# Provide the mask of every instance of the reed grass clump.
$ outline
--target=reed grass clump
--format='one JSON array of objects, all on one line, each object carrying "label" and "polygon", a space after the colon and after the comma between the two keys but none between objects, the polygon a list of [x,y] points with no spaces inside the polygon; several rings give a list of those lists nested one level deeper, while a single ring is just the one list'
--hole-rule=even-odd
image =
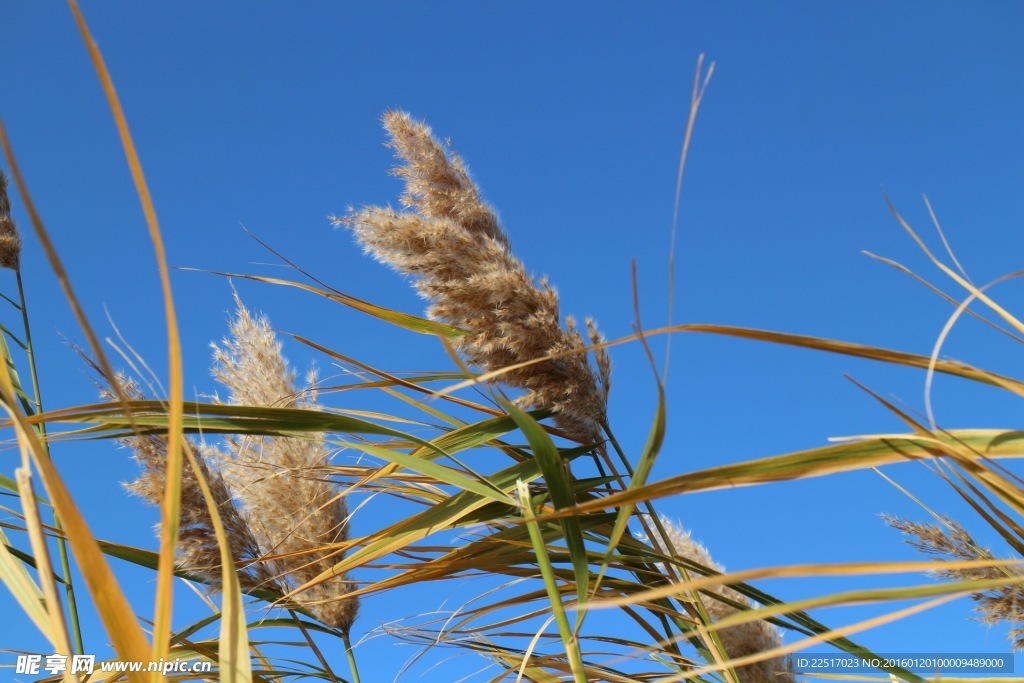
[{"label": "reed grass clump", "polygon": [[[871,654],[847,636],[905,614],[899,611],[833,629],[799,608],[728,576],[686,529],[656,513],[657,498],[904,463],[908,459],[948,458],[962,464],[974,507],[1019,547],[1019,527],[999,504],[1020,511],[1024,498],[989,458],[1021,456],[1019,430],[928,430],[913,423],[912,434],[880,436],[649,480],[665,441],[666,409],[662,386],[646,443],[630,455],[615,437],[607,415],[612,366],[597,325],[560,315],[558,295],[545,279],[532,276],[512,252],[510,240],[459,156],[435,138],[429,126],[400,111],[387,112],[383,121],[399,163],[393,172],[406,183],[398,209],[365,206],[339,219],[372,256],[414,279],[435,323],[378,307],[331,290],[274,278],[242,277],[298,287],[404,327],[445,336],[468,363],[517,393],[519,406],[542,409],[530,415],[501,399],[488,406],[445,394],[446,402],[421,400],[439,378],[466,379],[463,371],[400,376],[303,339],[333,360],[356,368],[338,389],[379,390],[426,419],[322,408],[311,378],[300,388],[268,320],[237,302],[226,339],[214,345],[213,376],[228,390],[225,399],[184,402],[175,316],[156,216],[114,87],[75,2],[71,4],[115,116],[157,250],[165,297],[172,399],[167,403],[147,399],[137,381],[103,371],[105,404],[43,413],[37,385],[33,402],[13,371],[16,363],[5,342],[0,361],[0,393],[23,455],[18,483],[28,482],[29,453],[62,515],[83,576],[120,661],[177,655],[216,662],[225,681],[276,680],[304,677],[339,682],[309,631],[342,638],[355,683],[360,683],[350,633],[362,599],[397,590],[428,591],[439,582],[484,577],[482,594],[423,626],[378,628],[374,634],[471,651],[489,660],[488,680],[575,681],[726,681],[730,683],[790,683],[795,677],[791,661],[775,652],[826,643],[850,654]],[[49,458],[47,426],[80,430],[69,434],[116,438],[132,450],[142,472],[128,488],[164,511],[161,554],[104,543],[102,551],[159,571],[153,636],[145,634]],[[23,504],[22,522],[39,560],[11,552],[0,532],[0,578],[57,650],[70,651],[54,573],[45,569],[46,533],[66,537],[62,526],[40,524],[33,491],[0,478]],[[694,322],[667,331],[727,334],[945,372],[1024,394],[1024,383],[959,363],[831,340]],[[976,594],[983,620],[1021,623],[1020,572],[1002,569],[944,573],[957,581],[1001,582],[1006,587]],[[172,570],[221,590],[220,614],[170,633]],[[272,642],[304,648],[299,658],[268,656],[264,640],[247,639],[264,621],[250,622],[237,585],[252,596],[289,607],[275,627],[295,628],[302,636]],[[954,559],[991,560],[963,530],[949,523],[945,529],[896,521],[927,552]],[[346,495],[331,479],[343,475],[373,508],[382,499],[413,512],[359,534],[352,533]],[[913,586],[842,592],[804,602],[817,608],[917,598],[922,593]],[[20,269],[20,238],[11,218],[5,178],[0,177],[0,267]],[[1024,325],[947,267],[973,299],[984,301],[1019,334]],[[332,468],[330,459],[335,443],[364,455],[356,464]],[[824,568],[821,575],[877,573],[884,563]],[[806,567],[753,569],[746,577],[806,576]],[[28,195],[1,125],[0,138],[27,205]],[[25,318],[24,347],[36,378],[23,295],[16,305]],[[194,435],[229,434],[221,441],[178,441],[186,430]],[[81,323],[103,368],[109,367],[84,316]],[[568,463],[595,450],[593,472]],[[806,640],[783,648],[780,625]],[[701,94],[699,64],[687,140]],[[916,683],[922,677],[890,666],[886,673]],[[70,570],[63,568],[70,614],[74,615]],[[204,639],[195,634],[217,621],[219,633]],[[49,246],[41,221],[30,211],[37,234]],[[552,414],[558,430],[536,422]],[[568,446],[551,438],[551,433],[579,442]],[[612,618],[593,617],[599,610],[617,610]],[[1015,625],[1016,645],[1024,644],[1024,631]],[[479,448],[499,457],[473,458]],[[55,272],[65,273],[48,247]]]},{"label": "reed grass clump", "polygon": [[[431,302],[427,315],[472,333],[455,339],[454,345],[474,367],[497,374],[497,382],[525,391],[518,404],[552,410],[556,423],[567,436],[584,444],[601,446],[611,379],[611,362],[596,324],[587,318],[585,336],[572,317],[560,320],[558,296],[546,279],[534,279],[512,252],[510,241],[493,210],[483,199],[460,156],[440,143],[426,124],[401,111],[388,111],[382,120],[400,164],[391,172],[405,182],[400,212],[388,207],[365,207],[335,221],[351,230],[367,252],[401,273],[416,276],[416,289]],[[781,633],[767,622],[757,621],[720,630],[720,638],[729,657],[737,658],[769,651],[781,645]],[[687,532],[669,523],[666,541],[655,545],[694,563],[719,570],[704,547],[694,543]],[[776,658],[737,669],[739,683],[784,682],[794,680],[787,660]],[[707,597],[704,604],[714,621],[738,612],[739,607]],[[715,592],[735,604],[750,607],[749,599],[723,586]],[[595,365],[589,363],[587,350],[593,351]]]}]

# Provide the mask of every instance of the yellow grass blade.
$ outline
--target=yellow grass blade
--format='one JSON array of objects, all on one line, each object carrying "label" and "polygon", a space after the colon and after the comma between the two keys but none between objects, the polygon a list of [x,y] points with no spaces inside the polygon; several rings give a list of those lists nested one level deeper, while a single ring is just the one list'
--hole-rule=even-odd
[{"label": "yellow grass blade", "polygon": [[954,443],[968,446],[974,455],[964,456],[972,459],[1010,457],[1024,457],[1024,431],[991,429],[987,430],[954,430],[929,437],[901,434],[875,436],[861,440],[712,468],[667,478],[639,488],[614,493],[604,498],[581,503],[571,509],[547,514],[548,519],[602,509],[614,508],[627,503],[656,499],[672,495],[813,477],[914,460],[946,456]]},{"label": "yellow grass blade", "polygon": [[[699,577],[640,591],[614,598],[597,599],[587,607],[593,609],[605,609],[646,602],[694,591],[767,579],[836,576],[858,576],[903,573],[920,573],[939,570],[948,571],[1014,566],[1019,566],[1021,561],[994,559],[949,561],[943,560],[880,562],[818,563],[796,564],[777,567],[759,568]],[[982,579],[971,581],[932,583],[914,587],[867,589],[855,592],[858,600],[906,599],[966,591],[973,592],[1006,584],[1006,577],[997,579]],[[840,604],[844,601],[833,596],[769,605],[756,609],[742,611],[721,620],[722,627],[797,610],[810,606]]]},{"label": "yellow grass blade", "polygon": [[[816,644],[825,643],[856,633],[864,631],[934,608],[963,596],[963,593],[942,596],[929,601],[891,612],[881,616],[867,619],[845,627],[833,629],[821,634],[762,653],[757,653],[733,659],[723,665],[719,664],[702,667],[692,672],[682,675],[659,679],[659,683],[667,683],[674,681],[693,680],[694,676],[722,670],[726,666],[740,666],[799,651]],[[891,674],[884,680],[891,681],[902,680],[911,683],[923,683],[926,679],[909,671],[895,667],[881,667]],[[877,658],[868,652],[857,653],[872,659]],[[839,680],[843,677],[828,675],[827,680]],[[941,681],[946,682],[946,678],[942,676]]]},{"label": "yellow grass blade", "polygon": [[200,271],[199,269],[184,268],[180,270],[192,270],[237,279],[243,279],[296,288],[319,295],[405,329],[422,334],[455,337],[463,336],[469,333],[456,327],[382,307],[336,291],[329,291],[298,282],[270,277],[213,271]]},{"label": "yellow grass blade", "polygon": [[907,222],[898,212],[887,196],[886,201],[891,211],[900,224],[928,257],[939,269],[963,288],[983,302],[996,314],[1020,334],[1024,334],[1024,323],[1004,309],[968,280],[947,266],[933,254]]},{"label": "yellow grass blade", "polygon": [[[101,369],[110,376],[114,374],[104,352],[103,347],[88,321],[71,285],[67,272],[60,259],[30,195],[20,171],[4,126],[0,121],[0,140],[11,174],[18,188],[31,223],[58,282],[78,324],[85,335]],[[12,376],[12,385],[17,384]]]},{"label": "yellow grass blade", "polygon": [[222,570],[221,581],[222,600],[221,604],[222,618],[218,641],[218,655],[220,680],[241,683],[252,680],[252,674],[245,612],[239,580],[230,549],[230,543],[223,525],[217,505],[192,449],[187,447],[184,451],[201,489],[213,524],[219,548]]},{"label": "yellow grass blade", "polygon": [[[163,660],[168,653],[173,596],[174,562],[180,515],[180,489],[183,447],[183,378],[179,335],[164,245],[155,210],[127,122],[108,70],[75,0],[69,0],[69,4],[100,80],[118,130],[153,243],[163,294],[168,348],[169,420],[166,471],[167,486],[161,508],[161,544],[154,620],[153,660]],[[244,610],[237,578],[233,571],[225,571],[222,627],[220,642],[220,680],[243,682],[251,680]],[[204,482],[200,481],[207,503],[211,507],[219,544],[225,567],[231,566],[230,552],[214,503]]]},{"label": "yellow grass blade", "polygon": [[[884,264],[894,268],[907,275],[923,285],[946,301],[954,306],[958,306],[960,302],[927,280],[897,261],[877,255],[864,249],[863,254]],[[969,309],[965,312],[996,331],[1018,342],[1024,342],[1024,338],[990,320],[972,309]]]},{"label": "yellow grass blade", "polygon": [[[16,468],[16,479],[18,483],[26,529],[32,548],[50,624],[50,631],[54,638],[51,642],[58,654],[68,655],[72,652],[62,605],[58,593],[45,536],[36,505],[36,497],[31,480],[31,472],[27,466]],[[23,459],[27,461],[27,454],[23,452]],[[68,679],[71,674],[64,674]]]},{"label": "yellow grass blade", "polygon": [[[776,332],[767,330],[726,325],[690,323],[642,331],[642,335],[649,337],[659,335],[679,333],[696,333],[715,334],[816,350],[928,370],[932,365],[932,358],[926,356],[877,347],[810,336]],[[1024,382],[975,367],[958,361],[938,360],[934,365],[934,371],[961,377],[1002,388],[1024,397]],[[465,388],[492,381],[514,370],[579,353],[577,349],[541,357],[477,375],[471,378],[435,392],[436,396],[446,396]],[[641,334],[633,334],[585,348],[606,348],[631,342],[640,338]]]},{"label": "yellow grass blade", "polygon": [[[339,560],[331,570],[294,590],[293,595],[335,574],[343,573],[403,548],[438,531],[459,526],[460,522],[494,500],[490,495],[478,495],[472,491],[462,490],[428,509],[393,524],[361,540],[363,547]],[[531,460],[515,465],[490,476],[490,484],[497,490],[508,490],[511,496],[504,501],[511,507],[513,503],[511,493],[518,480],[530,481],[540,476],[540,471],[536,462]],[[352,594],[361,594],[359,589]]]},{"label": "yellow grass blade", "polygon": [[[48,457],[45,449],[36,437],[24,415],[14,411],[13,380],[6,364],[1,364],[0,378],[8,389],[5,406],[18,433],[27,441],[28,450],[34,459],[56,514],[60,518],[101,617],[116,650],[122,658],[140,661],[148,659],[150,648],[117,582],[105,561],[89,529]],[[101,367],[113,374],[102,348],[75,295],[69,279],[30,196],[17,164],[5,127],[0,122],[0,140],[12,175],[18,187],[35,232],[67,300]],[[144,679],[135,675],[131,680],[140,681]]]},{"label": "yellow grass blade", "polygon": [[180,512],[180,488],[182,465],[182,415],[183,383],[179,337],[165,251],[155,210],[135,147],[111,77],[97,45],[92,37],[76,0],[67,0],[100,81],[113,116],[146,220],[155,251],[164,302],[168,349],[169,420],[166,471],[167,486],[161,508],[160,542],[161,550],[161,565],[158,573],[154,620],[153,660],[166,659],[172,609],[174,557],[178,536]]},{"label": "yellow grass blade", "polygon": [[56,646],[57,640],[44,605],[44,598],[42,592],[32,579],[27,570],[23,561],[14,556],[8,548],[10,544],[8,539],[0,528],[0,580],[4,583],[23,611],[52,645]]},{"label": "yellow grass blade", "polygon": [[[123,660],[148,661],[151,651],[130,607],[97,542],[32,428],[14,407],[14,398],[6,365],[0,362],[0,390],[3,400],[3,406],[14,423],[20,442],[31,456],[45,486],[49,500],[62,522],[65,533],[70,542],[79,566],[114,648]],[[144,676],[130,674],[129,678],[132,682],[147,680]]]}]

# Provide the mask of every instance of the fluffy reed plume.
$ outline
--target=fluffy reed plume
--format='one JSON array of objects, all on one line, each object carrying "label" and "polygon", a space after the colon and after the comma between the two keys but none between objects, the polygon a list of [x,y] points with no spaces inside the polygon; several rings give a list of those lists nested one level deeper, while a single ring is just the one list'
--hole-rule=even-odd
[{"label": "fluffy reed plume", "polygon": [[[584,443],[601,442],[600,426],[606,415],[606,390],[597,387],[610,371],[608,356],[603,351],[597,354],[600,377],[594,373],[587,360],[584,339],[570,317],[561,329],[557,295],[544,278],[536,282],[511,252],[509,240],[492,208],[485,203],[459,155],[444,148],[433,136],[430,128],[403,112],[389,111],[382,117],[397,157],[404,162],[393,171],[407,185],[399,201],[408,210],[400,212],[388,207],[366,207],[338,221],[352,230],[367,252],[401,272],[417,275],[417,290],[432,302],[427,314],[473,333],[455,341],[458,350],[474,365],[488,372],[555,354],[567,354],[505,373],[499,381],[526,392],[519,400],[522,405],[554,410],[556,422],[569,436]],[[592,340],[600,338],[592,321],[586,321]]]},{"label": "fluffy reed plume", "polygon": [[[180,531],[177,552],[177,563],[180,568],[202,577],[213,587],[222,584],[222,570],[218,545],[213,523],[194,470],[187,459],[183,462],[180,513]],[[256,539],[250,530],[250,523],[245,513],[233,505],[231,491],[219,471],[210,467],[201,450],[186,442],[199,464],[200,474],[209,486],[230,545],[231,554],[237,565],[240,584],[245,588],[280,588],[259,560],[262,554]],[[121,439],[119,443],[131,449],[142,471],[138,478],[125,487],[153,505],[160,505],[166,484],[166,470],[168,438],[161,434],[144,434]],[[117,400],[115,387],[119,387],[122,395],[129,400],[137,401],[145,398],[137,382],[119,374],[112,379],[103,377],[107,384],[101,387],[101,396],[109,401]],[[102,378],[99,367],[90,360],[85,359]]]},{"label": "fluffy reed plume", "polygon": [[[718,636],[729,658],[735,659],[772,650],[782,645],[782,636],[778,629],[766,621],[757,620],[718,630]],[[711,556],[706,547],[694,540],[689,532],[663,515],[661,521],[665,532],[667,548],[660,542],[655,542],[666,554],[691,561],[719,572],[725,571]],[[795,681],[789,657],[771,659],[735,668],[739,683],[790,683]],[[700,598],[704,608],[713,621],[719,621],[740,611],[735,605],[701,593]],[[752,604],[747,597],[727,586],[717,586],[710,591],[729,601],[749,608]]]},{"label": "fluffy reed plume", "polygon": [[[290,591],[331,569],[341,554],[331,546],[348,540],[348,514],[346,503],[334,485],[325,479],[323,470],[328,464],[330,454],[320,435],[309,435],[305,438],[242,436],[227,440],[226,451],[211,449],[205,454],[218,462],[250,522],[250,528],[277,577]],[[254,318],[236,297],[237,314],[230,324],[231,337],[214,346],[213,374],[230,392],[229,402],[236,405],[316,409],[315,397],[296,390],[294,378],[281,354],[281,346],[265,317]],[[345,575],[337,575],[295,595],[294,600],[309,610],[320,622],[348,631],[356,615],[359,601],[346,597],[353,589],[353,584]]]},{"label": "fluffy reed plume", "polygon": [[20,267],[20,256],[22,243],[20,234],[11,216],[11,207],[8,192],[8,180],[6,175],[0,170],[0,267],[18,271]]},{"label": "fluffy reed plume", "polygon": [[[979,620],[990,625],[1005,622],[1011,625],[1009,636],[1015,651],[1024,651],[1024,574],[1018,565],[1011,566],[942,570],[933,572],[939,577],[959,581],[990,579],[1005,579],[1006,585],[971,595],[977,604],[976,611],[980,613]],[[991,560],[995,559],[989,550],[979,546],[966,530],[950,519],[944,519],[942,526],[916,523],[901,518],[885,515],[884,519],[890,526],[913,538],[907,542],[924,553],[956,560]]]},{"label": "fluffy reed plume", "polygon": [[[204,444],[198,447],[188,444],[199,465],[200,474],[208,483],[222,521],[242,586],[289,592],[329,570],[341,554],[330,546],[348,540],[346,502],[322,475],[330,454],[317,434],[307,438],[239,437],[226,440],[226,451]],[[265,318],[254,318],[236,297],[239,312],[230,325],[231,337],[215,347],[213,374],[230,390],[230,402],[236,405],[315,408],[314,399],[301,400],[274,334]],[[215,531],[195,473],[187,461],[183,465],[178,565],[216,585],[221,583],[222,570]],[[348,596],[354,585],[342,574],[294,595],[294,600],[324,624],[348,631],[356,615],[359,601]],[[141,434],[120,440],[131,449],[143,472],[127,488],[154,505],[160,505],[166,482],[167,436],[159,434]],[[116,400],[115,385],[129,401],[145,398],[137,383],[119,374],[100,391],[106,400]],[[87,359],[98,373],[99,368]]]}]

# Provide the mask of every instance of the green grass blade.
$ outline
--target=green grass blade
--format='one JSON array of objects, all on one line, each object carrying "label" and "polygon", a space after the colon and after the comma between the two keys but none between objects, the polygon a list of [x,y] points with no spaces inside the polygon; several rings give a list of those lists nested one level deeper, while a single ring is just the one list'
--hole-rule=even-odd
[{"label": "green grass blade", "polygon": [[[640,457],[629,484],[629,489],[641,487],[645,484],[664,441],[666,422],[666,409],[664,389],[659,382],[658,389],[658,400],[654,420],[649,431],[647,440],[641,452]],[[611,556],[621,541],[635,509],[635,503],[628,503],[617,509],[616,520],[612,531],[609,537],[606,553],[601,565],[601,571],[596,583],[599,584],[604,575],[609,563]]]},{"label": "green grass blade", "polygon": [[[526,437],[531,449],[543,475],[546,486],[556,509],[563,509],[575,505],[576,500],[575,488],[565,460],[544,429],[528,414],[520,410],[509,402],[501,399],[501,404]],[[576,580],[576,587],[580,609],[578,613],[577,630],[585,613],[584,608],[589,592],[590,572],[589,563],[579,519],[574,516],[562,518],[561,523],[567,547],[571,558]]]},{"label": "green grass blade", "polygon": [[579,649],[579,642],[569,624],[562,601],[561,592],[548,555],[547,547],[534,514],[527,483],[520,481],[517,485],[520,507],[522,511],[534,549],[537,563],[550,603],[552,612],[576,683],[587,683],[587,678]]},{"label": "green grass blade", "polygon": [[505,503],[511,503],[511,499],[503,492],[495,488],[485,479],[476,479],[468,477],[446,466],[396,450],[382,448],[363,443],[328,440],[328,443],[343,447],[361,451],[407,469],[432,478],[439,482],[450,485],[483,498]]}]

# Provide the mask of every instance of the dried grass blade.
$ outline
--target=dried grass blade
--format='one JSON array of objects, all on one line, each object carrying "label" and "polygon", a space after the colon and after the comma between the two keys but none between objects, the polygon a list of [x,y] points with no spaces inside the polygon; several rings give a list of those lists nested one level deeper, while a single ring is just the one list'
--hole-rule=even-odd
[{"label": "dried grass blade", "polygon": [[[701,333],[722,335],[811,349],[928,370],[932,359],[927,356],[823,338],[727,325],[692,323],[647,330],[602,343],[600,348],[607,348],[635,341],[642,336],[653,336],[678,333]],[[940,360],[935,363],[934,370],[1006,389],[1020,396],[1024,396],[1024,382],[960,362]],[[447,396],[462,389],[498,379],[510,372],[551,360],[566,357],[576,351],[551,354],[484,373],[434,392],[437,397]]]},{"label": "dried grass blade", "polygon": [[[775,657],[805,649],[816,644],[827,643],[837,647],[864,660],[885,660],[871,651],[859,646],[841,646],[837,643],[851,643],[845,636],[869,630],[942,605],[963,596],[963,594],[955,594],[941,597],[839,628],[825,630],[816,635],[762,654],[749,655],[731,660],[723,665],[714,665],[703,667],[695,671],[668,678],[658,679],[660,683],[691,680],[694,676],[722,670],[724,666],[729,666],[749,664],[766,658]],[[926,679],[910,671],[894,666],[880,666],[879,670],[887,672],[888,676],[884,679],[861,677],[841,677],[841,680],[894,681],[898,679],[912,683],[925,683],[930,680],[940,680],[946,683],[952,683],[958,679],[944,677],[937,679]],[[829,680],[836,680],[836,676],[829,676]]]},{"label": "dried grass blade", "polygon": [[[923,285],[946,301],[954,306],[958,306],[960,302],[921,276],[915,273],[907,267],[895,260],[880,256],[866,250],[861,252],[869,257],[904,273]],[[972,309],[968,309],[966,313],[1000,333],[1018,342],[1024,342],[1024,338],[1003,327],[982,315]]]},{"label": "dried grass blade", "polygon": [[[151,649],[129,605],[98,544],[59,475],[30,426],[12,407],[9,376],[4,365],[0,363],[0,380],[3,386],[4,406],[19,432],[19,438],[31,456],[42,479],[52,505],[62,522],[65,534],[70,542],[80,569],[95,603],[97,610],[117,653],[122,660],[149,661]],[[129,674],[129,681],[140,682],[146,679],[142,676]]]},{"label": "dried grass blade", "polygon": [[[28,467],[18,467],[16,473],[26,529],[34,555],[41,587],[50,624],[51,642],[57,653],[69,656],[72,652],[62,605],[58,593],[42,523],[39,517],[36,505],[36,497],[31,480],[31,473]],[[73,679],[69,674],[65,674],[65,679]],[[26,453],[24,459],[28,459]]]},{"label": "dried grass blade", "polygon": [[[381,383],[372,383],[368,382],[358,385],[361,388],[379,386],[383,387],[396,385],[435,397],[435,392],[420,385],[419,382],[450,380],[464,378],[465,374],[460,372],[444,373],[432,373],[419,377],[410,377],[402,378],[375,368],[356,359],[346,356],[298,335],[292,334],[294,339],[315,349],[341,362],[364,370],[381,379]],[[444,400],[481,412],[497,416],[502,414],[493,408],[459,398],[444,396]],[[451,421],[451,416],[445,416],[447,421]]]},{"label": "dried grass blade", "polygon": [[[783,578],[839,576],[862,576],[903,573],[917,573],[940,570],[975,569],[1021,565],[1024,561],[1000,559],[980,560],[928,560],[884,562],[814,563],[752,569],[698,577],[613,598],[595,600],[590,609],[605,609],[647,602],[689,591],[706,590],[722,585],[738,585],[754,581]],[[1005,577],[997,579],[980,579],[955,582],[931,583],[908,587],[863,589],[789,602],[779,602],[755,609],[741,611],[720,621],[725,625],[755,620],[821,605],[836,605],[863,599],[880,601],[917,598],[963,591],[974,592],[1007,583]],[[843,600],[835,599],[836,595],[858,597]]]},{"label": "dried grass blade", "polygon": [[[161,549],[161,565],[158,572],[154,619],[153,660],[163,660],[167,655],[173,600],[174,554],[178,539],[183,436],[182,425],[183,377],[179,335],[165,250],[155,210],[142,167],[111,77],[96,43],[75,0],[69,0],[69,5],[100,81],[116,125],[146,221],[155,252],[164,303],[168,350],[169,416],[167,460],[167,486],[161,509],[162,518],[160,539]],[[244,628],[244,619],[239,615],[230,612],[226,617]],[[226,673],[229,680],[244,680],[229,669]],[[226,603],[226,609],[231,603],[230,598]]]},{"label": "dried grass blade", "polygon": [[1024,556],[1024,531],[1018,522],[1002,510],[977,487],[973,484],[960,472],[955,472],[956,477],[963,483],[963,487],[955,483],[945,471],[939,474],[961,498],[976,511],[981,518],[1019,555]]},{"label": "dried grass blade", "polygon": [[214,529],[220,554],[220,564],[222,568],[220,574],[222,598],[221,603],[221,626],[218,638],[218,659],[220,680],[240,683],[252,680],[252,671],[249,653],[248,635],[241,586],[230,548],[231,543],[227,536],[216,501],[203,474],[203,469],[197,460],[193,449],[187,447],[184,452],[204,498]]},{"label": "dried grass blade", "polygon": [[907,222],[898,212],[887,195],[885,198],[890,210],[903,228],[908,232],[913,239],[935,266],[966,290],[984,303],[995,313],[1020,334],[1024,334],[1024,323],[1004,309],[968,280],[946,265],[933,254]]},{"label": "dried grass blade", "polygon": [[32,579],[25,567],[24,562],[16,557],[9,549],[11,543],[0,528],[0,580],[4,583],[23,611],[52,645],[56,646],[57,638],[44,605],[45,601],[42,592],[39,587]]},{"label": "dried grass blade", "polygon": [[185,268],[181,270],[193,270],[236,279],[243,279],[296,288],[322,296],[330,300],[347,306],[399,327],[418,333],[454,338],[466,335],[468,332],[452,326],[382,307],[336,291],[329,291],[298,282],[275,278],[245,274],[239,274],[215,271],[200,271],[196,269]]},{"label": "dried grass blade", "polygon": [[1024,431],[1008,430],[952,430],[945,434],[926,438],[903,434],[870,437],[861,440],[707,469],[671,477],[637,488],[611,494],[605,498],[580,503],[574,508],[548,514],[548,519],[680,494],[820,476],[840,472],[857,470],[911,460],[947,456],[948,441],[955,440],[988,457],[1024,457]]},{"label": "dried grass blade", "polygon": [[[928,370],[932,363],[932,357],[828,339],[733,326],[706,324],[689,324],[644,333],[650,335],[671,331],[708,333],[743,338],[823,351]],[[1024,396],[1024,382],[977,368],[961,362],[937,360],[934,365],[935,371],[977,381],[1006,389],[1018,395]]]},{"label": "dried grass blade", "polygon": [[[675,263],[678,222],[685,165],[700,104],[714,71],[715,63],[711,63],[701,84],[701,74],[703,69],[704,53],[698,56],[691,98],[688,118],[681,150],[677,175],[670,236],[667,291],[667,322],[670,326],[673,322],[675,287]],[[671,336],[666,342],[662,383],[667,383],[671,344]]]}]

